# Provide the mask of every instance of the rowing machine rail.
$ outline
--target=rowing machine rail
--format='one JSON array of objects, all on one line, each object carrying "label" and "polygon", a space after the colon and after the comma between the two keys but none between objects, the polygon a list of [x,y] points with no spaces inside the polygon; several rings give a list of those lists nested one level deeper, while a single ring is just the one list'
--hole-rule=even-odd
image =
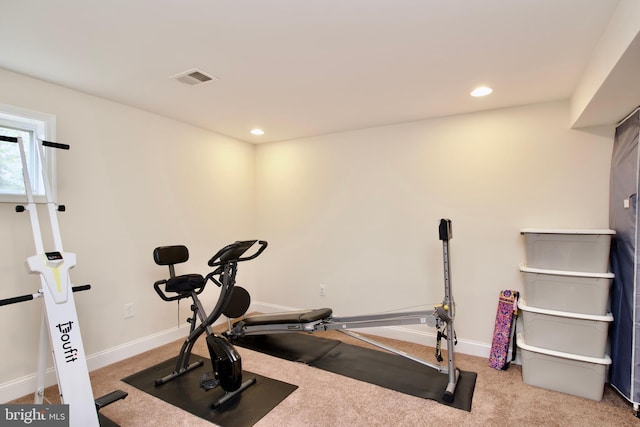
[{"label": "rowing machine rail", "polygon": [[[434,369],[441,373],[448,374],[448,384],[442,398],[446,402],[452,402],[460,372],[455,366],[455,354],[454,347],[456,343],[454,327],[455,307],[451,289],[449,241],[452,235],[450,219],[441,219],[439,226],[439,238],[443,243],[444,289],[444,298],[442,303],[435,306],[433,310],[355,316],[335,318],[331,316],[331,309],[325,309],[291,312],[291,320],[284,321],[286,313],[278,313],[250,316],[237,322],[225,333],[233,340],[246,335],[258,335],[295,332],[308,332],[336,330]],[[438,334],[436,350],[436,358],[441,362],[440,345],[440,338],[445,337],[447,341],[447,366],[436,365],[352,332],[348,329],[406,325],[414,325],[419,324],[437,328]],[[298,320],[301,313],[325,313],[322,317],[318,316],[302,321]]]}]

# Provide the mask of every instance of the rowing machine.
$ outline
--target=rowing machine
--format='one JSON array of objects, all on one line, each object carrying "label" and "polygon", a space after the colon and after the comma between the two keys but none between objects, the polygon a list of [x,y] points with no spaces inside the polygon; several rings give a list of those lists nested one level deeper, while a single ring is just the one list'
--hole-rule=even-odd
[{"label": "rowing machine", "polygon": [[[259,335],[279,333],[304,332],[311,333],[318,331],[336,330],[363,341],[434,369],[443,374],[448,374],[448,383],[442,397],[445,402],[452,402],[460,372],[455,366],[455,356],[454,347],[456,342],[454,329],[455,307],[451,290],[449,241],[452,237],[451,220],[442,219],[439,225],[439,238],[443,243],[444,289],[444,300],[431,310],[344,317],[332,317],[332,309],[326,308],[255,315],[246,317],[234,323],[225,334],[232,342],[246,335]],[[442,363],[441,338],[447,339],[447,365],[434,364],[380,343],[370,338],[366,338],[349,330],[353,329],[386,326],[410,325],[414,323],[437,328],[436,360]],[[231,303],[243,305],[238,300]]]}]

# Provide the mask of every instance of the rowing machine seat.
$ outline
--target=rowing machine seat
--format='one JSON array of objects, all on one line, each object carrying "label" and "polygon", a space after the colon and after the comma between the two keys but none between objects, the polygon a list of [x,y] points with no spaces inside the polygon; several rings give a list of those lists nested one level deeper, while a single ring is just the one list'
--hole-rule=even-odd
[{"label": "rowing machine seat", "polygon": [[242,320],[244,326],[259,326],[277,324],[282,324],[305,323],[313,322],[328,318],[332,315],[332,309],[328,308],[320,308],[322,309],[317,309],[275,313],[254,315],[247,317]]}]

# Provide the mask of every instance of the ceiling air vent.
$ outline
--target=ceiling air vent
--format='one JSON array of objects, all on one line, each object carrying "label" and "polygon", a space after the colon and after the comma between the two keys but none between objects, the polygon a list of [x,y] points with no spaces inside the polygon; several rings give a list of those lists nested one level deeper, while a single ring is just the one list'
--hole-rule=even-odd
[{"label": "ceiling air vent", "polygon": [[202,71],[197,69],[193,69],[175,75],[170,78],[175,79],[182,83],[187,84],[192,86],[204,83],[210,81],[219,79]]}]

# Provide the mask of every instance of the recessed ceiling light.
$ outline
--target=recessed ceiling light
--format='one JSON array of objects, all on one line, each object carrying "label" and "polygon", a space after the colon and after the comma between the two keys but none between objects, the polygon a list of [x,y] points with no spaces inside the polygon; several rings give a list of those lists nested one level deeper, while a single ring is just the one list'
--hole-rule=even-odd
[{"label": "recessed ceiling light", "polygon": [[491,88],[484,86],[474,89],[470,94],[471,96],[476,97],[480,97],[485,96],[491,94],[493,90]]},{"label": "recessed ceiling light", "polygon": [[264,131],[261,129],[257,128],[250,131],[252,132],[249,132],[253,135],[259,136],[264,134]]}]

